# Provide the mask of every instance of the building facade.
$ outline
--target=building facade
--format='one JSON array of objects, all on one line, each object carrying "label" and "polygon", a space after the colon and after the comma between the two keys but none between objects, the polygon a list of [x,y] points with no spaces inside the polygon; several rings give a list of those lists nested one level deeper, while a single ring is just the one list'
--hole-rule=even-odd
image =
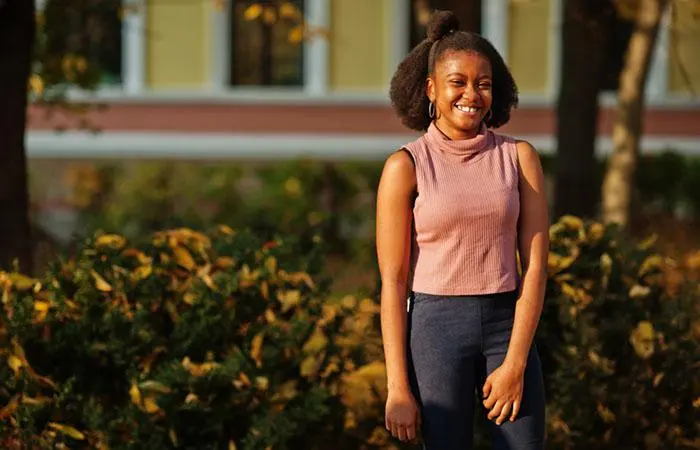
[{"label": "building facade", "polygon": [[[412,45],[412,28],[416,20],[411,0],[293,0],[274,10],[254,7],[250,0],[124,0],[119,42],[99,57],[111,61],[103,86],[95,93],[72,92],[74,98],[108,105],[91,113],[90,121],[101,130],[96,135],[75,129],[68,117],[47,118],[38,107],[31,107],[27,148],[31,158],[151,158],[273,159],[312,156],[331,159],[381,159],[417,134],[402,127],[393,114],[388,99],[388,87],[393,71]],[[559,83],[563,0],[482,0],[480,7],[480,29],[503,54],[519,86],[522,102],[502,131],[531,141],[541,152],[554,152],[555,106]],[[694,94],[700,91],[700,20],[694,17],[692,0],[674,0],[674,7],[664,19],[650,71],[642,146],[646,152],[672,148],[687,153],[700,152],[700,100]],[[610,89],[601,96],[602,111],[598,149],[604,152],[611,149],[610,134],[614,112],[616,76],[612,76]],[[623,23],[618,31],[621,49],[631,29]],[[620,51],[610,70],[619,70],[622,55]],[[299,26],[301,15],[308,27],[303,31]],[[69,129],[55,134],[56,127]]]}]

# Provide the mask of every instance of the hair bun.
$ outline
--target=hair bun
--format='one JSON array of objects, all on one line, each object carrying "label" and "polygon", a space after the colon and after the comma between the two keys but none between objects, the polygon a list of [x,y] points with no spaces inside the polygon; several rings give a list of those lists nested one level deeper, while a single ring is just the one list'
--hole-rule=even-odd
[{"label": "hair bun", "polygon": [[457,16],[452,11],[436,11],[431,16],[428,22],[427,29],[427,39],[430,41],[436,41],[453,32],[459,30],[460,26]]}]

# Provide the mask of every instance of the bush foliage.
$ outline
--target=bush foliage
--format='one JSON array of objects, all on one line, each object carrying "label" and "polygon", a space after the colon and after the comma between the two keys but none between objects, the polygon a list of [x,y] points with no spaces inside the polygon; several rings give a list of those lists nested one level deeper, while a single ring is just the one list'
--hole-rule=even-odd
[{"label": "bush foliage", "polygon": [[[0,432],[6,448],[54,448],[60,442],[71,448],[236,448],[241,449],[328,448],[328,442],[341,449],[397,448],[382,426],[385,382],[375,300],[330,296],[323,273],[324,253],[318,247],[301,250],[288,239],[262,240],[250,234],[221,227],[207,235],[183,228],[160,232],[142,245],[116,235],[99,235],[85,243],[77,254],[53,265],[43,278],[35,280],[16,273],[2,273],[2,303],[0,331]],[[655,253],[652,239],[636,243],[616,228],[565,216],[550,228],[551,245],[547,299],[537,338],[544,366],[548,397],[548,447],[554,449],[700,449],[700,383],[697,373],[700,356],[700,252],[680,261]]]},{"label": "bush foliage", "polygon": [[[14,273],[2,274],[2,306],[0,334],[0,403],[5,448],[20,441],[30,448],[53,448],[57,444],[106,449],[212,448],[247,449],[319,448],[319,440],[362,425],[362,412],[352,409],[369,388],[381,389],[381,367],[376,364],[362,365],[373,346],[364,344],[377,309],[372,301],[349,298],[332,301],[324,297],[325,287],[317,276],[320,254],[300,254],[291,243],[280,240],[262,242],[249,233],[237,233],[225,226],[207,235],[183,229],[160,232],[144,245],[133,245],[118,235],[100,235],[88,242],[74,258],[55,264],[40,281]],[[349,393],[361,389],[359,396]]]}]

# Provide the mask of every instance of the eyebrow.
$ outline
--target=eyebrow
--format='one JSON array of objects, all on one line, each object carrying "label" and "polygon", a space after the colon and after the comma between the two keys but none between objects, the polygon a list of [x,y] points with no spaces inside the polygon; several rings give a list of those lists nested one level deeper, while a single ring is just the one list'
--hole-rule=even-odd
[{"label": "eyebrow", "polygon": [[[448,77],[457,75],[461,76],[465,76],[460,72],[456,71],[452,72],[451,72],[446,75]],[[493,78],[492,75],[484,74],[482,74],[477,77],[478,78],[484,78],[491,79]]]}]

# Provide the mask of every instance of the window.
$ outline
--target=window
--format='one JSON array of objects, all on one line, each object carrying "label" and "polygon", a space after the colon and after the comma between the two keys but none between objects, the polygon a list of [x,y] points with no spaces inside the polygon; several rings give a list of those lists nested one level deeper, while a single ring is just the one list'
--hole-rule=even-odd
[{"label": "window", "polygon": [[57,82],[63,81],[96,84],[120,84],[122,80],[122,28],[120,15],[121,7],[121,0],[93,0],[87,1],[61,0],[47,0],[38,4],[43,7],[43,14],[46,25],[44,28],[45,32],[44,64],[48,65],[47,70],[56,73],[61,73],[65,80],[56,79]]},{"label": "window", "polygon": [[411,17],[410,46],[411,50],[425,38],[427,21],[431,11],[436,10],[450,10],[454,12],[460,20],[461,28],[464,30],[481,33],[482,0],[412,0]]},{"label": "window", "polygon": [[231,84],[235,86],[303,86],[303,45],[301,25],[303,14],[303,0],[284,1],[280,0],[234,0],[231,9]]}]

